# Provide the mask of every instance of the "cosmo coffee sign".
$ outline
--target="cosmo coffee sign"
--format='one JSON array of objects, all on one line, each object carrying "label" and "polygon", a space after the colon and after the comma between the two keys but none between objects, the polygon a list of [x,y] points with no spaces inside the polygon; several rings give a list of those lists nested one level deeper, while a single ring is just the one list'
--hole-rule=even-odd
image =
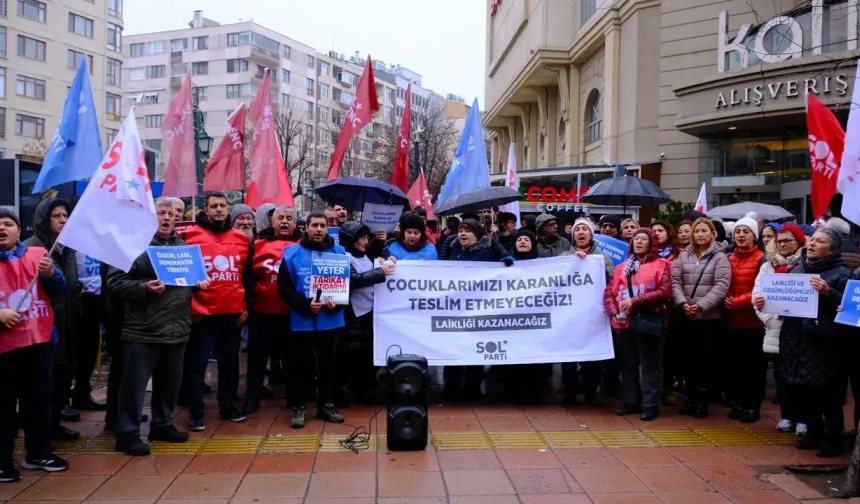
[{"label": "cosmo coffee sign", "polygon": [[[726,11],[720,13],[718,23],[718,34],[717,69],[719,73],[743,70],[758,64],[775,63],[828,53],[833,50],[852,51],[858,49],[858,7],[860,0],[847,0],[843,2],[825,4],[825,0],[811,0],[807,9],[796,10],[776,16],[757,26],[743,23],[733,35],[730,25],[730,13]],[[790,74],[782,81],[736,88],[720,92],[715,101],[717,109],[746,105],[760,106],[764,101],[786,98],[802,97],[808,94],[843,96],[847,94],[849,77],[844,74],[824,74],[804,79],[792,78]],[[847,33],[840,34],[829,26],[834,18],[847,19]]]}]

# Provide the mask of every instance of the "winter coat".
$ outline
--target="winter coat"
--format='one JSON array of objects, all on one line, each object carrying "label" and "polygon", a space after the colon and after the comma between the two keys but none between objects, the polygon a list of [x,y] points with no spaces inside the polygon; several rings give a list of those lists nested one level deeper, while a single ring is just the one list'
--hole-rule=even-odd
[{"label": "winter coat", "polygon": [[514,247],[516,240],[517,236],[515,232],[507,234],[499,233],[497,239],[498,243],[510,254],[514,254]]},{"label": "winter coat", "polygon": [[[603,258],[605,267],[606,279],[606,285],[609,285],[613,275],[615,267],[610,257],[599,250],[597,242],[593,240],[592,241],[587,255],[597,255]],[[562,256],[576,255],[577,249],[572,248],[567,251],[559,255]]]},{"label": "winter coat", "polygon": [[842,238],[840,252],[841,250],[841,257],[846,267],[849,271],[853,271],[859,267],[860,267],[860,249],[852,243],[851,236],[844,236],[843,234]]},{"label": "winter coat", "polygon": [[[752,293],[753,300],[754,298],[761,295],[760,285],[761,274],[770,274],[777,273],[777,268],[779,268],[781,273],[787,273],[800,262],[802,249],[800,248],[791,256],[786,258],[776,252],[775,242],[771,242],[766,248],[766,262],[761,266],[759,274],[756,278]],[[782,318],[779,315],[770,313],[763,313],[754,307],[755,312],[765,327],[765,333],[763,345],[764,353],[779,354],[779,337],[783,322]]]},{"label": "winter coat", "polygon": [[[51,302],[54,315],[54,326],[58,334],[58,341],[53,353],[53,363],[74,365],[77,336],[81,321],[81,310],[80,301],[81,289],[78,279],[76,254],[74,250],[58,245],[51,257],[55,264],[62,272],[66,282],[66,292],[51,297]],[[62,199],[47,199],[42,201],[37,205],[34,215],[34,235],[23,242],[28,246],[41,247],[49,251],[54,242],[50,225],[51,213],[57,206],[64,206],[70,212],[71,206]]]},{"label": "winter coat", "polygon": [[491,262],[496,262],[502,260],[502,255],[493,246],[493,242],[490,237],[485,235],[481,238],[473,245],[467,249],[463,249],[461,242],[458,240],[453,243],[450,260],[455,261],[468,261]]},{"label": "winter coat", "polygon": [[765,258],[764,252],[755,245],[752,249],[744,250],[737,248],[728,256],[732,277],[727,297],[731,298],[731,308],[728,314],[728,328],[733,329],[741,329],[762,327],[762,323],[756,315],[752,302],[752,291],[759,271]]},{"label": "winter coat", "polygon": [[[373,261],[365,254],[354,248],[354,238],[363,227],[369,235],[369,227],[355,221],[349,221],[340,226],[339,237],[339,244],[345,248],[350,259],[350,305],[344,310],[346,329],[342,337],[345,344],[352,348],[363,347],[372,345],[373,339],[373,313],[372,309],[373,293],[373,286],[386,280],[382,268],[374,267]],[[371,302],[370,310],[357,317],[353,304],[357,296],[362,296],[364,302]]]},{"label": "winter coat", "polygon": [[[128,273],[110,266],[107,276],[107,295],[124,301],[124,320],[121,339],[128,342],[174,344],[186,343],[190,337],[191,325],[191,301],[194,288],[167,285],[161,294],[153,294],[146,291],[146,284],[150,281],[158,279],[148,254],[144,252],[134,262]],[[155,235],[149,246],[182,246],[186,244],[174,231],[167,240]]]},{"label": "winter coat", "polygon": [[844,327],[834,321],[847,282],[850,278],[850,271],[845,267],[838,251],[832,255],[810,264],[806,259],[806,250],[802,250],[802,261],[787,274],[818,274],[830,287],[826,295],[819,294],[817,319],[790,317],[784,317],[779,339],[779,354],[784,380],[789,385],[813,387],[834,386],[843,383],[846,360],[856,358],[845,354],[847,346],[843,338],[846,336]]},{"label": "winter coat", "polygon": [[386,258],[393,256],[399,261],[404,260],[438,260],[438,255],[435,246],[429,243],[425,240],[423,246],[417,250],[411,251],[406,248],[400,241],[396,241],[388,246],[383,250],[382,257]]},{"label": "winter coat", "polygon": [[453,243],[459,239],[457,233],[446,236],[442,236],[437,242],[436,246],[439,260],[449,260],[452,250]]},{"label": "winter coat", "polygon": [[124,312],[125,308],[123,300],[109,294],[107,287],[108,274],[111,268],[108,264],[102,262],[100,268],[100,274],[102,282],[102,296],[104,303],[104,317],[103,324],[105,333],[119,337],[122,331],[124,320]]},{"label": "winter coat", "polygon": [[[696,320],[706,319],[710,320],[721,319],[723,312],[724,300],[729,291],[731,280],[731,267],[722,245],[715,242],[710,245],[699,258],[692,245],[685,248],[674,262],[672,273],[673,293],[673,303],[678,307],[684,304],[696,304],[703,310],[694,316]],[[693,289],[701,273],[701,280],[693,297]]]},{"label": "winter coat", "polygon": [[603,302],[606,313],[610,318],[613,328],[617,330],[629,327],[630,316],[623,321],[614,319],[615,315],[619,313],[619,303],[626,299],[631,299],[633,311],[646,311],[659,312],[663,311],[672,294],[671,269],[669,263],[664,259],[649,254],[645,262],[641,263],[638,271],[631,276],[634,298],[630,298],[627,277],[624,272],[626,263],[619,264],[615,269],[611,280],[604,291]]},{"label": "winter coat", "polygon": [[547,257],[555,257],[560,256],[571,249],[571,243],[566,239],[559,235],[549,238],[538,235],[538,252]]}]

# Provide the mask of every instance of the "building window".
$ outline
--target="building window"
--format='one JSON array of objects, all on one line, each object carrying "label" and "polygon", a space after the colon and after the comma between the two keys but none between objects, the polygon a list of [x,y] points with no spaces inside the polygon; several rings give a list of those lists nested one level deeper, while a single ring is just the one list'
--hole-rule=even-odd
[{"label": "building window", "polygon": [[20,114],[16,114],[15,127],[15,135],[20,136],[38,139],[44,138],[44,126],[45,120],[42,118]]},{"label": "building window", "polygon": [[354,86],[356,83],[356,76],[348,72],[340,72],[336,77],[342,83]]},{"label": "building window", "polygon": [[597,0],[581,0],[581,26],[585,25],[590,18],[596,13],[597,9]]},{"label": "building window", "polygon": [[209,36],[203,36],[199,37],[193,37],[193,50],[204,50],[209,49]]},{"label": "building window", "polygon": [[0,57],[5,58],[7,57],[6,48],[7,44],[6,41],[6,27],[0,25]]},{"label": "building window", "polygon": [[385,100],[391,102],[389,101],[393,101],[393,93],[391,89],[385,89]]},{"label": "building window", "polygon": [[123,0],[108,0],[108,13],[109,15],[122,20],[123,12]]},{"label": "building window", "polygon": [[4,108],[0,108],[0,138],[4,138],[5,140],[5,123],[6,109]]},{"label": "building window", "polygon": [[139,57],[144,55],[144,43],[135,43],[130,45],[130,54],[129,52],[130,57]]},{"label": "building window", "polygon": [[320,152],[318,156],[319,161],[318,162],[320,166],[327,166],[329,163],[329,158],[328,154]]},{"label": "building window", "polygon": [[177,63],[172,65],[171,66],[171,76],[184,76],[187,72],[188,67],[186,63]]},{"label": "building window", "polygon": [[405,97],[405,89],[401,88],[402,87],[397,87],[396,92],[397,90],[397,98],[400,99],[404,99]]},{"label": "building window", "polygon": [[291,83],[290,82],[290,71],[286,69],[282,69],[281,76],[282,83],[287,84]]},{"label": "building window", "polygon": [[159,96],[158,92],[147,92],[143,94],[141,102],[145,104],[158,104]]},{"label": "building window", "polygon": [[35,21],[44,23],[46,18],[46,4],[36,0],[18,0],[17,7],[17,12],[19,16]]},{"label": "building window", "polygon": [[589,96],[586,109],[587,111],[588,137],[588,143],[592,143],[602,139],[602,125],[603,121],[601,96],[597,90],[592,90]]},{"label": "building window", "polygon": [[241,33],[231,33],[227,35],[227,46],[230,47],[239,46],[241,43]]},{"label": "building window", "polygon": [[384,106],[384,115],[385,119],[392,119],[392,115],[393,111],[392,107],[390,107],[386,106],[385,108]]},{"label": "building window", "polygon": [[355,95],[351,93],[346,92],[342,92],[340,98],[341,103],[345,105],[352,105],[353,101],[354,101]]},{"label": "building window", "polygon": [[306,101],[306,118],[310,120],[314,120],[314,103],[310,101]]},{"label": "building window", "polygon": [[319,137],[318,141],[322,144],[326,143],[330,141],[330,132],[327,130],[321,128],[321,129],[317,130],[319,131]]},{"label": "building window", "polygon": [[105,128],[105,135],[106,145],[109,145],[108,146],[112,144],[119,131],[115,129],[109,128]]},{"label": "building window", "polygon": [[208,75],[208,62],[196,62],[192,64],[192,75]]},{"label": "building window", "polygon": [[370,122],[361,130],[364,131],[366,133],[372,134],[373,132],[373,124],[374,123]]},{"label": "building window", "polygon": [[324,76],[328,76],[330,73],[330,67],[329,63],[325,62],[320,62],[320,75]]},{"label": "building window", "polygon": [[70,12],[68,20],[68,31],[79,35],[91,38],[93,37],[94,24],[93,20]]},{"label": "building window", "polygon": [[231,59],[227,61],[227,73],[236,73],[245,72],[249,70],[249,65],[247,60],[237,59]]},{"label": "building window", "polygon": [[185,38],[181,39],[175,39],[171,40],[171,52],[181,52],[187,50],[188,46],[188,40]]},{"label": "building window", "polygon": [[320,97],[323,98],[328,98],[329,96],[330,87],[328,85],[324,84],[320,84]]},{"label": "building window", "polygon": [[240,97],[240,85],[236,84],[232,85],[227,85],[226,92],[226,99],[235,99]]},{"label": "building window", "polygon": [[291,47],[287,45],[283,45],[283,58],[289,60],[291,59]]},{"label": "building window", "polygon": [[129,79],[132,81],[137,81],[146,79],[146,68],[134,68],[129,70]]},{"label": "building window", "polygon": [[289,108],[290,104],[290,97],[288,94],[282,93],[281,96],[281,106],[285,108]]},{"label": "building window", "polygon": [[20,35],[17,35],[17,54],[19,56],[42,61],[46,61],[46,43],[42,41]]},{"label": "building window", "polygon": [[6,68],[0,66],[0,99],[6,99]]},{"label": "building window", "polygon": [[107,48],[112,51],[121,52],[122,44],[122,28],[119,26],[108,22],[107,35]]},{"label": "building window", "polygon": [[115,120],[119,120],[121,113],[121,96],[110,93],[106,93],[106,106],[105,113],[108,118]]},{"label": "building window", "polygon": [[200,102],[209,100],[208,99],[208,87],[197,87],[198,99]]},{"label": "building window", "polygon": [[322,121],[328,121],[329,116],[328,112],[330,112],[328,108],[324,106],[319,106],[319,120]]},{"label": "building window", "polygon": [[143,141],[143,145],[158,152],[162,151],[162,139],[148,139]]},{"label": "building window", "polygon": [[308,138],[313,138],[314,133],[313,129],[313,125],[309,124],[305,124],[305,136]]},{"label": "building window", "polygon": [[152,115],[145,115],[145,128],[157,128],[161,127],[162,122],[165,115],[159,114]]},{"label": "building window", "polygon": [[314,68],[315,64],[315,60],[314,56],[310,55],[307,55],[307,61],[306,63],[308,68]]},{"label": "building window", "polygon": [[70,69],[75,70],[79,67],[81,62],[86,58],[89,69],[90,74],[93,74],[93,69],[94,61],[92,55],[88,55],[84,53],[75,51],[71,49],[67,51],[67,68]]},{"label": "building window", "polygon": [[165,53],[165,41],[152,41],[146,43],[146,55],[159,55]]},{"label": "building window", "polygon": [[156,65],[152,66],[146,66],[146,79],[155,79],[164,78],[165,74],[166,66],[164,65]]},{"label": "building window", "polygon": [[118,60],[110,58],[106,58],[106,84],[118,87],[122,86],[121,85],[121,70],[122,62]]},{"label": "building window", "polygon": [[24,76],[19,74],[17,78],[16,89],[16,95],[38,100],[45,100],[45,88],[46,84],[44,80]]},{"label": "building window", "polygon": [[313,97],[315,93],[314,94],[314,89],[315,85],[313,79],[307,77],[306,82],[306,92],[307,96]]}]

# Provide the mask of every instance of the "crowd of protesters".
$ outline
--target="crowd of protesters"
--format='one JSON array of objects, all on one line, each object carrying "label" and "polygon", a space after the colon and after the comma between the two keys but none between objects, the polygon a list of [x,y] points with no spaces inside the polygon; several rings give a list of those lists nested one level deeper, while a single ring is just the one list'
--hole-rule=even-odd
[{"label": "crowd of protesters", "polygon": [[[189,438],[173,424],[176,405],[189,407],[188,431],[205,431],[206,372],[212,360],[217,361],[217,413],[221,420],[240,423],[259,409],[262,399],[274,396],[270,385],[284,383],[292,428],[305,427],[307,401],[316,401],[315,419],[344,423],[340,409],[354,402],[372,402],[379,380],[372,362],[373,286],[396,272],[398,261],[441,260],[516,263],[540,258],[601,256],[607,280],[602,303],[612,326],[616,358],[605,361],[561,364],[565,406],[601,404],[600,395],[624,399],[618,415],[638,414],[643,421],[657,420],[663,407],[680,406],[678,414],[706,418],[714,401],[730,406],[729,418],[748,424],[760,420],[770,362],[773,366],[782,419],[776,428],[799,433],[798,447],[825,457],[842,453],[843,410],[848,384],[860,375],[847,357],[859,345],[854,330],[834,323],[847,280],[860,277],[860,256],[848,223],[836,217],[816,222],[816,227],[763,221],[751,214],[735,222],[719,222],[690,211],[677,226],[658,219],[644,227],[634,220],[606,214],[596,222],[586,215],[560,231],[557,218],[549,214],[522,218],[492,209],[448,218],[441,227],[420,208],[402,215],[393,233],[373,233],[339,205],[300,217],[294,207],[266,204],[255,210],[241,203],[231,207],[224,193],[209,193],[192,225],[179,234],[173,226],[187,214],[181,199],[164,197],[155,201],[159,225],[152,246],[200,245],[209,278],[191,287],[168,286],[159,281],[147,254],[140,255],[127,273],[54,243],[72,210],[67,201],[45,199],[35,211],[34,236],[22,242],[18,216],[0,209],[0,389],[0,482],[18,481],[21,477],[13,465],[14,433],[23,425],[26,453],[23,468],[62,472],[69,464],[52,452],[52,441],[76,440],[81,434],[67,427],[84,410],[105,411],[105,430],[114,432],[117,451],[141,457],[151,452],[147,440],[180,443]],[[811,285],[819,294],[818,319],[782,317],[767,313],[759,282],[761,273],[817,274]],[[350,256],[350,303],[344,307],[308,294],[313,251]],[[514,401],[536,401],[549,387],[552,364],[501,366],[506,394]],[[449,366],[444,368],[444,398],[449,401],[478,401],[483,394],[484,366]],[[99,352],[100,328],[111,360],[106,404],[92,399],[90,382]],[[630,255],[617,267],[598,248],[597,233],[628,242]],[[245,391],[238,390],[241,340],[247,339],[248,366]],[[151,419],[143,414],[145,396],[151,385]],[[149,436],[141,436],[141,424],[149,420]],[[336,241],[329,229],[338,228]]]}]

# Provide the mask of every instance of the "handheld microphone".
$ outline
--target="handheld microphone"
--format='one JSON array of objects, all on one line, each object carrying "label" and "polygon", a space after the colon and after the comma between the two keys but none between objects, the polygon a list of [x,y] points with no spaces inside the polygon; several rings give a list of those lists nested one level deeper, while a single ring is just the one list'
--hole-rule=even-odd
[{"label": "handheld microphone", "polygon": [[319,302],[322,294],[322,289],[320,288],[318,288],[316,293],[315,302]]}]

